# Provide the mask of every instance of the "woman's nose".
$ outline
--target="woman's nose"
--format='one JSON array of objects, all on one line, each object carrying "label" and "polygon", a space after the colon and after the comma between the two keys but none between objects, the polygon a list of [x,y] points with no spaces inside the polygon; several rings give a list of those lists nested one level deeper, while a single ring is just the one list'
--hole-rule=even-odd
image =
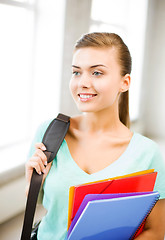
[{"label": "woman's nose", "polygon": [[88,74],[85,74],[81,75],[81,76],[79,80],[79,87],[84,88],[90,88],[91,86],[91,80],[90,76],[86,75]]}]

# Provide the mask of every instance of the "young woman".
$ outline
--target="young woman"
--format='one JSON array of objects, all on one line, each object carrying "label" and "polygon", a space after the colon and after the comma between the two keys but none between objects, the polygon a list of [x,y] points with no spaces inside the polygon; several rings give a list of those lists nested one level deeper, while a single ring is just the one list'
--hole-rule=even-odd
[{"label": "young woman", "polygon": [[144,231],[137,238],[137,240],[164,240],[165,224],[165,164],[157,144],[150,139],[129,129],[129,119],[128,92],[131,80],[131,58],[129,50],[122,40],[118,35],[111,33],[91,33],[85,35],[76,43],[73,57],[72,68],[72,77],[70,83],[70,89],[74,100],[78,108],[83,114],[79,116],[72,117],[69,130],[60,148],[56,157],[51,164],[47,164],[47,159],[44,153],[45,147],[41,142],[45,131],[50,122],[49,121],[40,126],[36,134],[33,145],[36,143],[31,149],[26,167],[27,185],[28,190],[33,168],[39,173],[44,172],[43,197],[43,205],[48,210],[39,227],[38,234],[38,240],[64,240],[66,235],[67,227],[69,187],[74,185],[122,175],[143,170],[154,168],[158,173],[155,189],[160,192],[160,199],[147,219]]}]

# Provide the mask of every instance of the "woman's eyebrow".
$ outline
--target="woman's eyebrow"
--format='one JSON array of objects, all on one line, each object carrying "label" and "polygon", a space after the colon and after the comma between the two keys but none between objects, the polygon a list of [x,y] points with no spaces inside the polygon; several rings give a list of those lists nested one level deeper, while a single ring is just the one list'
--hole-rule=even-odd
[{"label": "woman's eyebrow", "polygon": [[80,69],[80,67],[78,66],[72,65],[72,67]]},{"label": "woman's eyebrow", "polygon": [[[92,68],[93,68],[101,66],[101,67],[105,67],[108,68],[104,65],[102,64],[99,64],[95,65],[89,67]],[[71,66],[75,68],[81,69],[79,66],[73,65]]]},{"label": "woman's eyebrow", "polygon": [[96,64],[98,65],[94,65],[89,68],[91,68],[100,67],[98,66],[107,67],[105,65],[101,64]]}]

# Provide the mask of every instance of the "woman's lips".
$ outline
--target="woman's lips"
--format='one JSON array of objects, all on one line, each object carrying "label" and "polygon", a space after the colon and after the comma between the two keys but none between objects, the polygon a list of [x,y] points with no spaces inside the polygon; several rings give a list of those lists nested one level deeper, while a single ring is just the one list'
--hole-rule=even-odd
[{"label": "woman's lips", "polygon": [[90,100],[94,98],[97,94],[85,93],[82,93],[78,94],[80,101],[85,102]]}]

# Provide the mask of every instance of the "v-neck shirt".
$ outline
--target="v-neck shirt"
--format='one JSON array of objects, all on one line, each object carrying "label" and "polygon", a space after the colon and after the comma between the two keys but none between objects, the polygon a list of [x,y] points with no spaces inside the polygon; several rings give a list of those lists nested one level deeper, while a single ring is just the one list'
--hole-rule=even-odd
[{"label": "v-neck shirt", "polygon": [[[72,157],[65,139],[64,139],[55,159],[54,159],[50,170],[45,180],[43,187],[44,194],[43,197],[43,206],[47,209],[47,214],[43,218],[38,231],[38,240],[64,240],[66,236],[67,232],[68,211],[69,195],[69,190],[70,186],[77,185],[89,182],[110,178],[148,169],[155,169],[158,173],[155,188],[160,194],[160,198],[165,198],[165,162],[161,152],[157,143],[150,139],[134,131],[133,135],[126,149],[117,160],[116,160],[108,166],[92,174],[88,174],[79,167]],[[28,159],[35,152],[34,143],[41,142],[45,131],[50,122],[49,120],[39,127],[28,155]]]}]

